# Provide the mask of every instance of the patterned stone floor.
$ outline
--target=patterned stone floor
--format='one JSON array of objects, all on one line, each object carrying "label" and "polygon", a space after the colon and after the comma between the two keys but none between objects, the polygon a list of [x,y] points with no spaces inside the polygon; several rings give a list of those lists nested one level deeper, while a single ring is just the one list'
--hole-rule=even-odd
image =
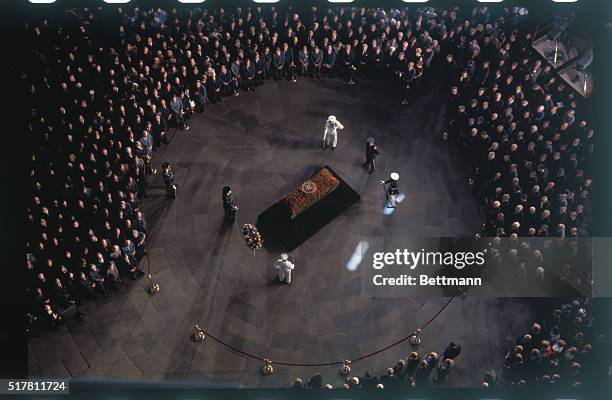
[{"label": "patterned stone floor", "polygon": [[[337,367],[311,368],[277,366],[275,374],[265,377],[259,373],[262,363],[228,350],[209,339],[199,345],[189,340],[195,322],[236,348],[278,361],[314,363],[353,359],[387,345],[407,335],[434,315],[447,300],[443,297],[423,298],[370,298],[361,291],[360,270],[350,271],[346,266],[359,241],[402,237],[455,236],[473,234],[481,224],[478,206],[465,181],[467,174],[463,159],[439,139],[444,116],[443,95],[435,86],[426,88],[409,106],[403,106],[378,83],[363,83],[350,87],[339,81],[300,81],[296,84],[267,82],[262,88],[211,106],[193,120],[190,132],[177,132],[170,145],[155,153],[156,162],[172,161],[180,191],[175,201],[166,200],[160,175],[153,177],[149,198],[143,206],[149,223],[150,255],[154,279],[162,286],[157,295],[148,295],[146,279],[126,286],[120,292],[85,306],[86,318],[82,324],[72,321],[64,328],[29,341],[31,376],[132,380],[195,380],[245,387],[271,387],[287,385],[297,376],[306,377],[320,371],[327,383],[340,383]],[[275,284],[271,267],[278,254],[264,249],[255,254],[246,248],[239,234],[242,223],[255,222],[257,215],[295,187],[315,165],[328,164],[362,196],[358,202],[293,252],[297,264],[292,285]],[[463,344],[463,352],[448,382],[455,386],[474,386],[487,368],[500,367],[505,347],[526,327],[530,313],[529,303],[518,299],[457,299],[426,329],[421,351],[442,351],[451,339]],[[352,366],[356,374],[369,370],[379,374],[413,349],[407,343]],[[393,215],[383,215],[384,193],[377,181],[398,170],[404,199]],[[221,187],[230,183],[240,205],[236,223],[230,227],[222,224]],[[332,113],[345,125],[334,153],[321,147],[324,119]],[[364,140],[371,135],[381,148],[377,173],[369,176],[362,168]]]}]

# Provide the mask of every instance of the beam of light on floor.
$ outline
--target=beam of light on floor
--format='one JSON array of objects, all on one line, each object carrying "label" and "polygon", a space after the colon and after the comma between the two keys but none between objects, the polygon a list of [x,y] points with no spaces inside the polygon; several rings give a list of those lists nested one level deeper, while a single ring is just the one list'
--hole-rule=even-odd
[{"label": "beam of light on floor", "polygon": [[354,251],[346,265],[346,267],[349,271],[353,271],[357,270],[363,259],[363,255],[367,252],[370,246],[369,242],[365,240],[361,240],[357,245]]},{"label": "beam of light on floor", "polygon": [[[385,205],[385,207],[383,210],[383,214],[387,216],[392,215],[395,211],[396,209],[388,206],[391,204],[388,201]],[[404,199],[405,201],[406,196],[404,193],[401,193],[397,195],[396,199],[396,203],[401,203]]]}]

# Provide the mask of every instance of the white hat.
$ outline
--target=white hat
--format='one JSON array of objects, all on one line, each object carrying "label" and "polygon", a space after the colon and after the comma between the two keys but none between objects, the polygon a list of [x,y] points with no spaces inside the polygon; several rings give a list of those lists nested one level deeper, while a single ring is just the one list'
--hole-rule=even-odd
[{"label": "white hat", "polygon": [[336,117],[334,115],[330,115],[328,118],[328,121],[333,122],[337,121],[336,120]]},{"label": "white hat", "polygon": [[397,180],[395,181],[399,180],[400,177],[398,173],[394,172],[390,174],[390,176],[392,180]]},{"label": "white hat", "polygon": [[282,254],[280,255],[282,256],[280,256],[283,261],[287,261],[288,259],[288,255],[284,253]]}]

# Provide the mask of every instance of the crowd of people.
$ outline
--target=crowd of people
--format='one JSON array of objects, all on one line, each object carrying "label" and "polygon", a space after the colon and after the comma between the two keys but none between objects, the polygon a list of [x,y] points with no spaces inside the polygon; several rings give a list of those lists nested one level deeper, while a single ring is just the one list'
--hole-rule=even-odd
[{"label": "crowd of people", "polygon": [[607,365],[600,363],[597,357],[602,351],[602,345],[604,338],[594,327],[594,319],[591,313],[591,302],[585,299],[579,299],[559,305],[548,311],[550,313],[531,325],[530,330],[517,339],[515,345],[510,348],[505,356],[504,371],[504,381],[510,385],[522,385],[533,384],[542,386],[551,385],[575,386],[582,384],[594,383],[598,379],[605,374]]},{"label": "crowd of people", "polygon": [[[130,8],[69,10],[56,21],[49,19],[26,24],[32,47],[22,76],[28,92],[31,115],[29,124],[31,199],[28,209],[27,271],[31,326],[61,326],[64,311],[119,288],[123,282],[144,275],[140,262],[147,253],[147,223],[139,205],[147,196],[148,176],[155,174],[154,152],[179,130],[187,134],[190,118],[207,107],[256,88],[270,80],[325,79],[337,77],[352,85],[359,79],[380,80],[401,90],[401,103],[407,103],[429,69],[450,78],[445,139],[464,148],[475,169],[469,181],[487,209],[482,236],[576,237],[588,235],[590,220],[590,171],[594,133],[578,108],[579,99],[530,48],[532,36],[520,28],[521,17],[513,8],[493,16],[486,7],[467,10],[452,9],[313,8],[303,13],[271,7],[252,6],[233,10],[197,8],[175,10]],[[519,382],[532,380],[534,371],[554,382],[559,374],[575,377],[580,374],[585,341],[566,340],[560,351],[539,346],[543,340],[559,344],[559,340],[531,332],[533,344],[516,344],[506,366]],[[456,357],[413,353],[379,378],[369,374],[347,380],[346,387],[390,387],[402,381],[410,386],[443,382]],[[164,162],[162,172],[171,198],[177,193],[170,165]],[[320,375],[294,386],[323,387]],[[582,325],[589,319],[570,305],[569,314]],[[525,367],[540,365],[545,358],[559,369]]]},{"label": "crowd of people", "polygon": [[[440,48],[438,40],[446,36],[446,29],[439,16],[429,9],[419,9],[413,14],[396,10],[342,8],[323,10],[313,7],[302,16],[295,12],[257,6],[230,11],[195,8],[181,11],[157,9],[123,8],[105,10],[101,8],[68,10],[58,17],[26,24],[32,50],[24,62],[23,81],[28,90],[32,117],[29,122],[30,172],[33,196],[28,208],[27,270],[31,276],[28,289],[32,298],[31,320],[41,317],[54,327],[62,322],[62,310],[80,304],[82,299],[103,295],[108,288],[117,289],[126,277],[133,278],[143,275],[138,263],[146,253],[146,223],[139,206],[147,194],[147,177],[157,172],[152,160],[155,149],[168,143],[173,128],[188,131],[190,117],[227,97],[254,90],[268,79],[326,78],[338,75],[351,85],[357,77],[385,80],[399,86],[406,93],[417,86]],[[169,197],[176,196],[176,185],[169,165],[164,163],[162,172]],[[453,10],[448,16],[452,19],[456,17]]]},{"label": "crowd of people", "polygon": [[[487,370],[480,381],[480,388],[490,389],[500,386],[574,386],[594,383],[607,374],[607,361],[603,352],[605,338],[599,331],[591,310],[592,304],[590,298],[579,298],[553,306],[545,305],[538,310],[544,314],[532,324],[526,333],[517,338],[513,346],[509,348],[505,356],[503,366],[499,375],[495,368]],[[447,379],[461,352],[461,346],[452,341],[440,356],[436,351],[421,355],[414,350],[405,359],[401,359],[382,376],[376,376],[368,372],[361,376],[348,376],[340,386],[324,384],[321,374],[316,374],[308,379],[296,378],[290,387],[296,389],[329,389],[340,388],[345,390],[356,389],[392,389],[400,387],[406,389],[433,387],[443,384]]]},{"label": "crowd of people", "polygon": [[[380,376],[374,375],[370,372],[366,372],[363,376],[348,376],[339,388],[346,390],[355,389],[375,389],[379,390],[401,388],[411,389],[432,386],[436,386],[444,384],[461,351],[461,346],[451,341],[441,355],[433,351],[426,354],[420,354],[416,351],[411,352],[405,359],[400,359],[393,367],[389,367],[384,375]],[[301,378],[296,378],[290,387],[294,389],[334,389],[333,384],[323,384],[323,378],[320,374],[316,374],[305,381]]]},{"label": "crowd of people", "polygon": [[452,82],[448,97],[448,125],[444,138],[460,145],[473,163],[474,172],[469,181],[479,195],[486,209],[486,221],[482,230],[482,236],[569,237],[587,236],[590,223],[592,180],[590,176],[594,133],[578,106],[580,99],[556,74],[550,65],[545,65],[531,47],[532,34],[516,29],[504,29],[500,19],[492,24],[462,24],[455,26],[446,64]]}]

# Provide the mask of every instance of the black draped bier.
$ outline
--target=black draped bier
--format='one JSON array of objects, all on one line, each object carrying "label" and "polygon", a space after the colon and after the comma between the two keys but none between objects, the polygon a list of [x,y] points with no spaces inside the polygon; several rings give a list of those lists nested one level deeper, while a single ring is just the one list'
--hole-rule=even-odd
[{"label": "black draped bier", "polygon": [[360,195],[352,188],[328,166],[323,166],[315,171],[311,176],[300,183],[298,190],[307,182],[323,170],[328,169],[334,177],[339,180],[338,186],[310,205],[298,214],[293,216],[290,208],[282,199],[266,210],[258,216],[257,225],[266,241],[270,239],[281,247],[280,251],[292,251],[360,199]]}]

